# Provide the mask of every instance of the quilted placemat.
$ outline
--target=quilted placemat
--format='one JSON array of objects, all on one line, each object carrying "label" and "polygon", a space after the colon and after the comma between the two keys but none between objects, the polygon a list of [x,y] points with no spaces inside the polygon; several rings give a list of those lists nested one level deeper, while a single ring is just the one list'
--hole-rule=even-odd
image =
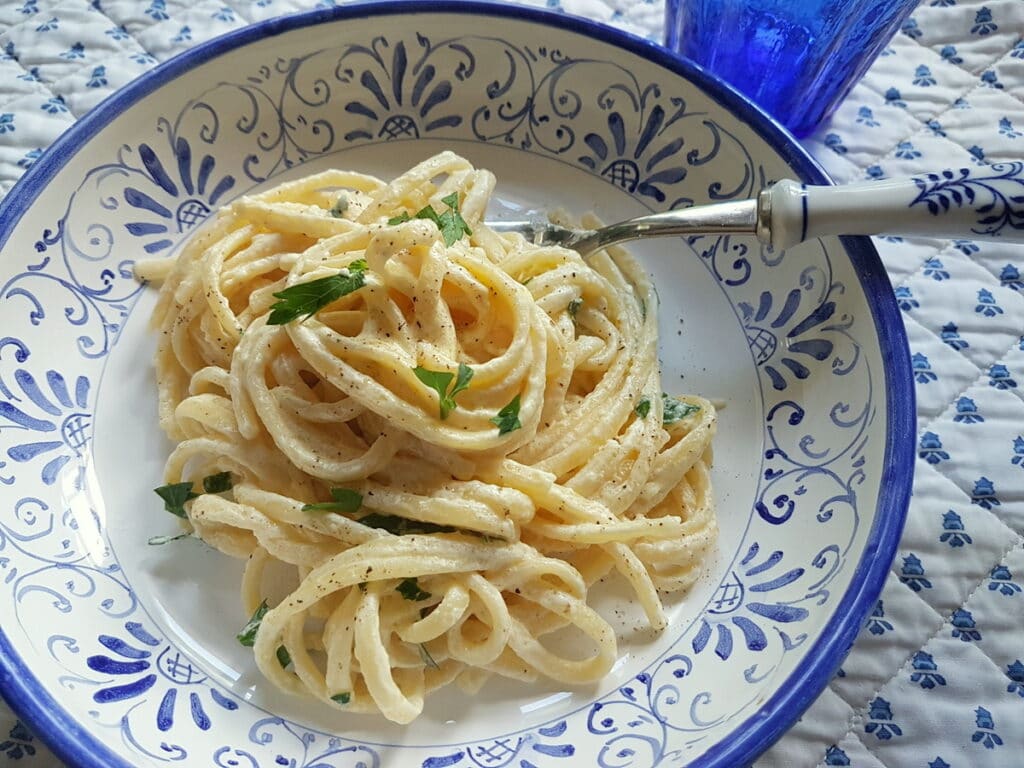
[{"label": "quilted placemat", "polygon": [[[918,454],[913,497],[903,538],[881,597],[840,672],[792,730],[756,764],[758,768],[832,766],[942,768],[1013,767],[1024,763],[1024,247],[996,242],[891,237],[876,240],[902,310],[910,341],[918,401]],[[827,125],[804,143],[838,183],[895,176],[950,166],[965,166],[1024,158],[1024,0],[925,0]],[[5,0],[0,1],[0,194],[6,194],[17,179],[66,128],[110,94],[163,60],[214,36],[269,17],[335,3],[324,0]],[[660,41],[664,7],[660,0],[532,0]],[[0,702],[0,764],[49,768],[59,764],[38,739]]]}]

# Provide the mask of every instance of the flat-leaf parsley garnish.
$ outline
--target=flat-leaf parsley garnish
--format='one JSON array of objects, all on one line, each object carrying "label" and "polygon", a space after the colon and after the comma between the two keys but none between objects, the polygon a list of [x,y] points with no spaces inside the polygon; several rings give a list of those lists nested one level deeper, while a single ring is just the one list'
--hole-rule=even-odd
[{"label": "flat-leaf parsley garnish", "polygon": [[205,477],[202,482],[203,488],[206,493],[215,494],[225,492],[232,489],[233,484],[230,472],[225,471]]},{"label": "flat-leaf parsley garnish", "polygon": [[456,532],[454,527],[410,519],[398,516],[375,513],[369,513],[356,521],[368,527],[384,530],[395,535],[403,535]]},{"label": "flat-leaf parsley garnish", "polygon": [[651,404],[650,398],[642,397],[638,402],[633,411],[642,419],[645,419],[649,415]]},{"label": "flat-leaf parsley garnish", "polygon": [[255,644],[256,635],[260,627],[262,620],[269,609],[266,600],[263,600],[257,608],[248,622],[236,636],[240,644],[246,647],[251,647]]},{"label": "flat-leaf parsley garnish", "polygon": [[153,490],[164,502],[164,507],[166,511],[180,518],[188,518],[183,504],[199,496],[193,490],[193,483],[189,481],[164,485]]},{"label": "flat-leaf parsley garnish", "polygon": [[190,532],[185,532],[175,535],[169,535],[155,536],[148,539],[147,544],[151,546],[157,546],[166,544],[178,540],[190,537],[193,534]]},{"label": "flat-leaf parsley garnish", "polygon": [[319,511],[352,513],[358,511],[362,504],[363,496],[354,490],[339,487],[329,489],[333,501],[307,504],[302,507],[302,512]]},{"label": "flat-leaf parsley garnish", "polygon": [[[440,407],[440,417],[443,421],[457,406],[454,400],[454,396],[467,388],[473,375],[473,370],[463,363],[459,363],[457,376],[449,372],[432,371],[419,366],[413,369],[414,374],[424,384],[438,392]],[[455,382],[449,391],[449,386],[454,378]]]},{"label": "flat-leaf parsley garnish", "polygon": [[472,231],[460,213],[458,193],[453,193],[441,199],[448,209],[439,215],[432,205],[427,205],[410,218],[409,212],[404,212],[388,220],[388,225],[392,226],[406,222],[413,218],[433,221],[440,231],[445,243],[449,247],[466,235],[471,235]]},{"label": "flat-leaf parsley garnish", "polygon": [[349,205],[348,197],[342,193],[329,211],[330,215],[335,218],[341,218]]},{"label": "flat-leaf parsley garnish", "polygon": [[276,656],[281,667],[284,668],[288,667],[291,663],[291,657],[285,646],[281,645],[276,650]]},{"label": "flat-leaf parsley garnish", "polygon": [[400,593],[404,599],[412,601],[421,601],[431,598],[431,593],[424,591],[419,587],[417,579],[415,577],[402,580],[396,588],[396,591]]},{"label": "flat-leaf parsley garnish", "polygon": [[349,703],[351,699],[351,695],[350,692],[341,692],[330,697],[332,701],[333,701],[341,705],[345,705]]},{"label": "flat-leaf parsley garnish", "polygon": [[567,308],[568,313],[573,320],[575,321],[579,311],[583,304],[583,298],[575,298],[568,303]]},{"label": "flat-leaf parsley garnish", "polygon": [[662,393],[663,403],[663,424],[667,426],[682,420],[699,411],[701,406],[695,405],[683,402],[675,398],[670,396],[666,393]]},{"label": "flat-leaf parsley garnish", "polygon": [[279,300],[271,308],[271,312],[267,322],[271,325],[282,325],[301,317],[305,320],[336,300],[357,290],[365,284],[366,262],[349,264],[346,272],[294,285],[272,295]]},{"label": "flat-leaf parsley garnish", "polygon": [[520,395],[517,394],[508,404],[498,411],[498,415],[489,421],[499,428],[499,436],[507,434],[522,427],[519,417],[520,405]]}]

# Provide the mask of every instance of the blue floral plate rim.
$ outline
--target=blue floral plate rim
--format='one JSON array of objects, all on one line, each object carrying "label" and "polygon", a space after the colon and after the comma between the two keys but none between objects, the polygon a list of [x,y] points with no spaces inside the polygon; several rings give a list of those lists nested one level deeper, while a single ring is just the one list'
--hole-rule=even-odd
[{"label": "blue floral plate rim", "polygon": [[[884,370],[887,407],[881,495],[865,547],[849,587],[808,655],[811,660],[794,672],[774,694],[737,728],[738,737],[709,749],[694,764],[706,768],[723,768],[748,764],[778,739],[816,698],[846,656],[882,588],[904,525],[913,477],[915,406],[908,342],[888,278],[870,238],[848,237],[840,239],[870,301],[874,326],[889,365]],[[633,53],[691,81],[744,122],[809,183],[832,183],[823,170],[782,126],[725,83],[701,67],[652,42],[593,21],[540,9],[472,0],[442,0],[425,7],[420,0],[374,0],[269,19],[207,41],[163,63],[105,100],[65,132],[23,176],[0,205],[0,249],[46,184],[81,147],[125,110],[158,88],[206,62],[235,49],[297,29],[343,20],[409,13],[464,14],[511,18],[570,30]],[[0,690],[18,715],[69,765],[91,768],[131,768],[130,764],[115,755],[37,685],[34,677],[0,629]]]}]

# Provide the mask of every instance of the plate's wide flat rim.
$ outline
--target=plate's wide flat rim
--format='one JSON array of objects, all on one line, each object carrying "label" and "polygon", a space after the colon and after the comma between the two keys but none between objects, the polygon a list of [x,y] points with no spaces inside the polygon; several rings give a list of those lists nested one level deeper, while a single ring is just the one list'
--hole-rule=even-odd
[{"label": "plate's wide flat rim", "polygon": [[[914,461],[915,403],[908,342],[887,274],[869,237],[843,237],[842,242],[867,298],[883,354],[886,397],[886,439],[875,519],[848,588],[806,659],[762,706],[737,727],[737,736],[706,751],[693,765],[703,768],[728,768],[748,764],[784,734],[826,686],[852,646],[883,585],[900,538],[910,497]],[[513,18],[571,30],[638,55],[697,84],[708,96],[746,121],[751,129],[809,183],[832,183],[822,169],[783,127],[726,84],[693,63],[652,42],[593,21],[536,8],[467,0],[436,0],[428,5],[419,0],[374,0],[269,19],[207,41],[168,60],[115,93],[68,129],[29,169],[0,203],[0,249],[45,186],[80,148],[123,111],[168,82],[210,60],[240,47],[297,29],[340,20],[406,13],[455,13]],[[41,687],[0,628],[0,690],[14,711],[62,761],[76,768],[134,768],[97,739]]]}]

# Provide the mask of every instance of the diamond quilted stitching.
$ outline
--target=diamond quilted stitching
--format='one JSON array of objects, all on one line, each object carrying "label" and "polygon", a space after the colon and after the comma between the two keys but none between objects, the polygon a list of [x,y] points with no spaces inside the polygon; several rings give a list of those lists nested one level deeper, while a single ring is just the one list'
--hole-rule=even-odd
[{"label": "diamond quilted stitching", "polygon": [[947,60],[975,73],[979,73],[1020,40],[1020,31],[1024,26],[1024,5],[1017,0],[957,0],[953,2],[932,0],[921,4],[915,12],[910,30],[917,42],[931,49]]},{"label": "diamond quilted stitching", "polygon": [[972,109],[951,111],[942,124],[949,136],[965,147],[977,146],[981,148],[984,158],[990,162],[1009,159],[1019,159],[1024,153],[1024,103],[1004,91],[994,88],[977,88],[969,96]]},{"label": "diamond quilted stitching", "polygon": [[138,31],[135,36],[143,47],[159,60],[164,60],[199,43],[243,26],[245,22],[229,8],[225,7],[219,0],[206,0],[182,9],[174,9],[173,16],[158,23]]},{"label": "diamond quilted stitching", "polygon": [[[1005,550],[1007,542],[1015,535],[997,517],[983,508],[970,504],[969,498],[947,478],[941,474],[942,463],[929,465],[925,459],[919,457],[915,475],[914,492],[903,534],[893,566],[893,571],[906,588],[914,593],[940,614],[946,616],[962,605],[970,592],[986,575]],[[928,442],[940,442],[939,452],[943,452],[947,441],[933,432],[925,432],[933,437]]]},{"label": "diamond quilted stitching", "polygon": [[890,572],[881,595],[857,640],[857,652],[848,657],[843,666],[843,675],[835,677],[830,684],[831,688],[851,706],[859,707],[904,664],[907,658],[941,627],[942,617],[904,586],[895,574]]},{"label": "diamond quilted stitching", "polygon": [[[917,400],[917,418],[919,431],[945,410],[952,399],[978,379],[978,368],[961,354],[948,346],[935,344],[934,332],[921,326],[913,317],[905,317],[904,323],[908,336],[915,382],[915,392]],[[908,293],[899,294],[905,297],[916,295]]]},{"label": "diamond quilted stitching", "polygon": [[37,94],[22,97],[7,105],[8,112],[0,114],[0,179],[13,182],[39,157],[43,148],[55,140],[74,120],[68,111],[49,112],[38,108],[44,97]]},{"label": "diamond quilted stitching", "polygon": [[[884,764],[868,750],[855,734],[850,733],[837,743],[828,746],[825,750],[824,757],[818,764],[818,768],[824,768],[828,766],[848,766],[852,768],[887,768]],[[790,765],[795,768],[795,764]]]},{"label": "diamond quilted stitching", "polygon": [[1024,469],[1012,463],[1014,455],[1013,435],[1019,431],[1016,426],[1024,423],[1024,400],[1013,392],[1000,388],[1001,371],[993,366],[982,381],[968,389],[954,407],[931,425],[930,429],[940,437],[950,459],[941,463],[942,472],[968,495],[972,505],[990,511],[1015,530],[1024,532]]},{"label": "diamond quilted stitching", "polygon": [[[952,636],[957,627],[947,622],[938,634],[910,659],[905,668],[881,689],[869,705],[860,737],[880,760],[892,766],[922,765],[921,750],[927,743],[957,745],[957,754],[946,753],[943,758],[951,765],[964,765],[973,768],[1009,768],[1024,751],[1024,729],[1020,729],[1020,703],[1006,694],[1005,677],[974,643]],[[880,701],[891,705],[883,708]]]},{"label": "diamond quilted stitching", "polygon": [[827,687],[788,733],[786,739],[760,757],[755,764],[755,768],[790,768],[795,765],[806,766],[814,765],[829,746],[837,742],[847,733],[854,711],[847,702]]},{"label": "diamond quilted stitching", "polygon": [[58,82],[53,84],[52,88],[55,92],[66,94],[63,98],[69,109],[76,115],[81,116],[111,94],[148,70],[152,60],[149,54],[136,54],[123,54],[108,60],[103,64],[84,67]]},{"label": "diamond quilted stitching", "polygon": [[914,274],[921,270],[927,261],[935,256],[948,245],[948,241],[917,237],[874,237],[874,242],[890,280],[896,286],[901,285]]},{"label": "diamond quilted stitching", "polygon": [[872,68],[871,86],[878,88],[887,102],[903,108],[924,122],[946,109],[951,101],[951,94],[969,91],[976,84],[977,78],[970,73],[944,60],[935,52],[921,47],[905,36],[898,35],[893,41],[890,54],[876,61]]},{"label": "diamond quilted stitching", "polygon": [[1024,295],[1024,249],[1018,244],[1004,242],[997,240],[980,238],[962,246],[964,250],[970,251],[970,256],[973,261],[984,268],[998,280],[1001,287],[1010,289]]},{"label": "diamond quilted stitching", "polygon": [[[43,101],[51,95],[38,78],[37,74],[23,68],[17,60],[0,53],[0,83],[4,83],[0,95],[0,112],[9,112],[8,106],[21,97],[34,94],[43,96]],[[0,34],[0,50],[7,44],[4,35]]]},{"label": "diamond quilted stitching", "polygon": [[999,83],[1004,85],[1005,93],[1009,94],[1020,100],[1024,100],[1024,37],[1022,37],[1008,53],[991,67]]},{"label": "diamond quilted stitching", "polygon": [[979,586],[964,605],[964,610],[969,612],[976,624],[980,637],[974,642],[992,661],[1003,676],[1002,682],[1005,694],[1011,699],[1015,697],[1018,708],[1024,708],[1024,642],[1022,642],[1021,629],[1024,625],[1024,548],[1018,536],[1016,545],[996,561]]}]

